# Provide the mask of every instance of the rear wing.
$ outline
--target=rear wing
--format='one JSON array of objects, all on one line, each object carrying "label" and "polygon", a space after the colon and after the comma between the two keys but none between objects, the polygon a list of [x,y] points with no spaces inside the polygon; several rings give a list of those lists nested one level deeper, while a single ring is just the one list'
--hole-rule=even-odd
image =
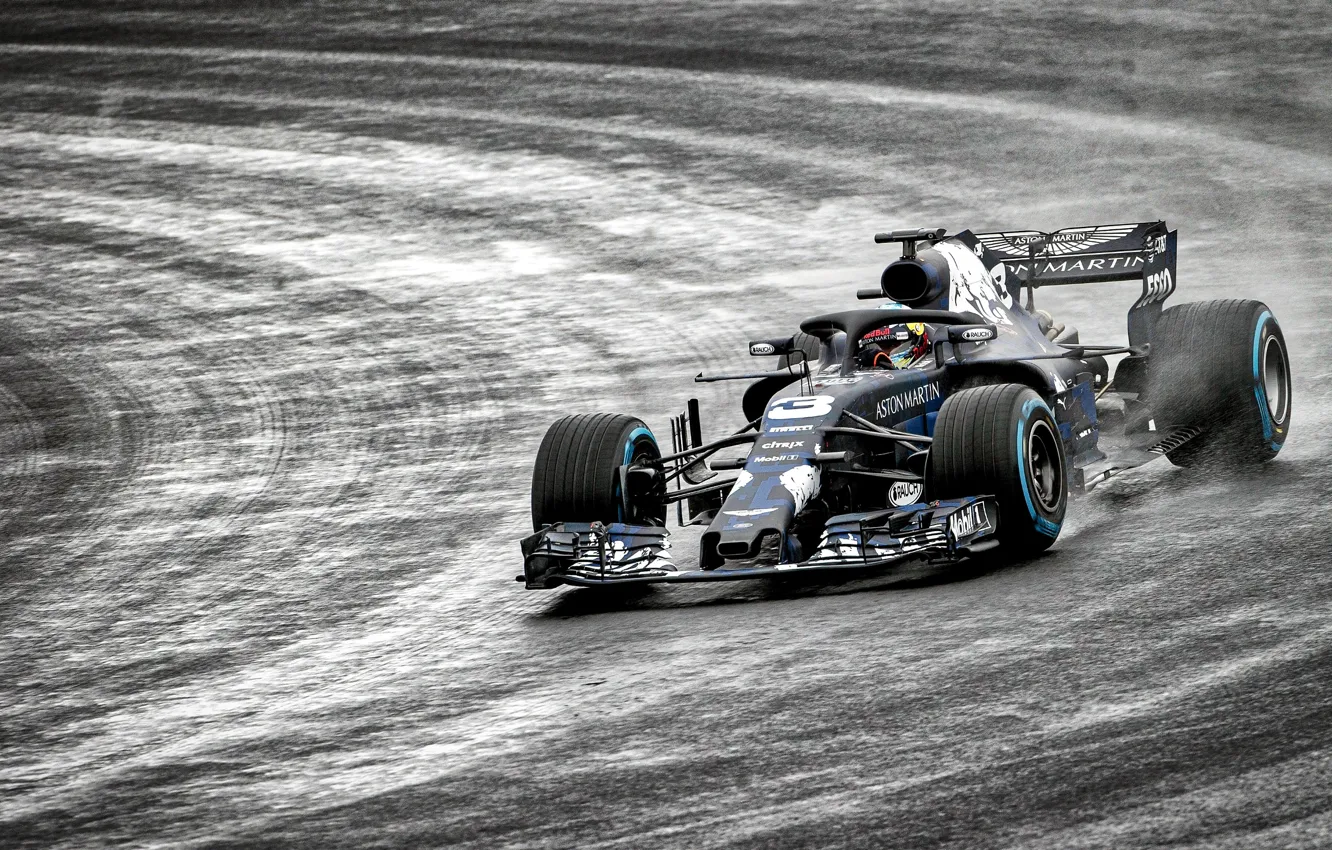
[{"label": "rear wing", "polygon": [[1019,288],[1115,281],[1142,280],[1142,295],[1129,310],[1128,325],[1130,345],[1149,344],[1152,329],[1165,301],[1175,290],[1177,233],[1169,230],[1163,221],[1136,224],[1117,224],[1067,228],[1049,233],[1037,231],[1012,231],[974,234],[987,255],[983,258],[990,269],[1002,262],[1010,291],[1016,299]]}]

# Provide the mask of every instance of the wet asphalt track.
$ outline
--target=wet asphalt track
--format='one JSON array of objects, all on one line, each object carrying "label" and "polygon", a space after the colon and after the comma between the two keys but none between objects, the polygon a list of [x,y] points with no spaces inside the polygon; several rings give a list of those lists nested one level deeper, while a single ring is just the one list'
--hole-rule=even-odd
[{"label": "wet asphalt track", "polygon": [[[331,6],[316,13],[202,5],[155,13],[18,3],[0,14],[0,535],[0,846],[909,847],[1332,847],[1332,623],[1329,351],[1332,160],[1328,9],[1320,3],[1274,5],[1275,15],[1184,4],[1172,14],[1103,3],[1076,19],[1058,8],[990,5],[901,41],[902,10],[838,4]],[[868,239],[877,228],[1047,227],[1162,217],[1181,230],[1180,300],[1256,296],[1275,308],[1293,350],[1294,433],[1277,463],[1228,480],[1155,462],[1080,500],[1055,550],[1032,562],[995,571],[917,569],[847,585],[811,582],[667,588],[619,595],[523,591],[516,583],[531,461],[546,425],[567,411],[630,411],[659,429],[696,393],[710,434],[739,421],[730,387],[691,384],[695,372],[742,366],[745,337],[785,332],[806,315],[847,306],[893,254]],[[1039,297],[1089,341],[1120,342],[1132,286],[1103,285]]]}]

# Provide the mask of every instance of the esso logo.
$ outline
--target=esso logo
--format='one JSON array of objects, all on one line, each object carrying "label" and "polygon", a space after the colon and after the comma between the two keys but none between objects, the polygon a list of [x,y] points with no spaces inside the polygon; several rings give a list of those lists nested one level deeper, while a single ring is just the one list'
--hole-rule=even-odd
[{"label": "esso logo", "polygon": [[1154,300],[1162,299],[1168,295],[1173,287],[1173,282],[1168,268],[1146,276],[1146,287],[1148,296]]},{"label": "esso logo", "polygon": [[994,338],[994,332],[988,328],[970,328],[963,331],[961,335],[963,340],[972,342],[979,341],[986,341]]},{"label": "esso logo", "polygon": [[826,395],[791,397],[779,399],[772,403],[767,412],[767,418],[774,420],[787,420],[820,417],[825,416],[831,412],[834,397]]},{"label": "esso logo", "polygon": [[1135,304],[1135,308],[1144,306],[1163,301],[1174,291],[1174,284],[1169,268],[1157,272],[1145,275],[1143,293]]},{"label": "esso logo", "polygon": [[755,356],[776,354],[776,347],[770,343],[758,342],[760,343],[751,343],[749,347],[750,354]]}]

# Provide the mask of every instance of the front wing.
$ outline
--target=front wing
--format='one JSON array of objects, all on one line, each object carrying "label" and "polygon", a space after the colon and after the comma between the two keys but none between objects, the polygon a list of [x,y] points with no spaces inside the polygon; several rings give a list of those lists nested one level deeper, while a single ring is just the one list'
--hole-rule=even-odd
[{"label": "front wing", "polygon": [[999,518],[996,504],[991,496],[976,496],[871,512],[838,515],[828,519],[815,552],[803,562],[754,565],[750,562],[706,570],[679,566],[672,557],[668,531],[664,528],[613,523],[557,523],[521,540],[525,574],[519,578],[530,588],[550,588],[565,584],[581,586],[605,586],[638,583],[723,581],[817,571],[880,568],[915,559],[954,561],[994,548]]}]

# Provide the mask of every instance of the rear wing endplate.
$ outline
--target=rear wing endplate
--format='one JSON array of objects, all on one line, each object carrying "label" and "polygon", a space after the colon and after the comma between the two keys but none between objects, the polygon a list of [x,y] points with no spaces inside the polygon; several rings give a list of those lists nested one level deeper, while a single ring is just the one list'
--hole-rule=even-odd
[{"label": "rear wing endplate", "polygon": [[1129,345],[1149,344],[1152,329],[1165,301],[1175,289],[1177,232],[1168,230],[1164,221],[1132,224],[1117,224],[1067,228],[1053,232],[1015,231],[974,234],[987,255],[983,258],[990,269],[1001,262],[1012,293],[1022,286],[1032,287],[1115,281],[1142,280],[1142,295],[1128,311]]}]

